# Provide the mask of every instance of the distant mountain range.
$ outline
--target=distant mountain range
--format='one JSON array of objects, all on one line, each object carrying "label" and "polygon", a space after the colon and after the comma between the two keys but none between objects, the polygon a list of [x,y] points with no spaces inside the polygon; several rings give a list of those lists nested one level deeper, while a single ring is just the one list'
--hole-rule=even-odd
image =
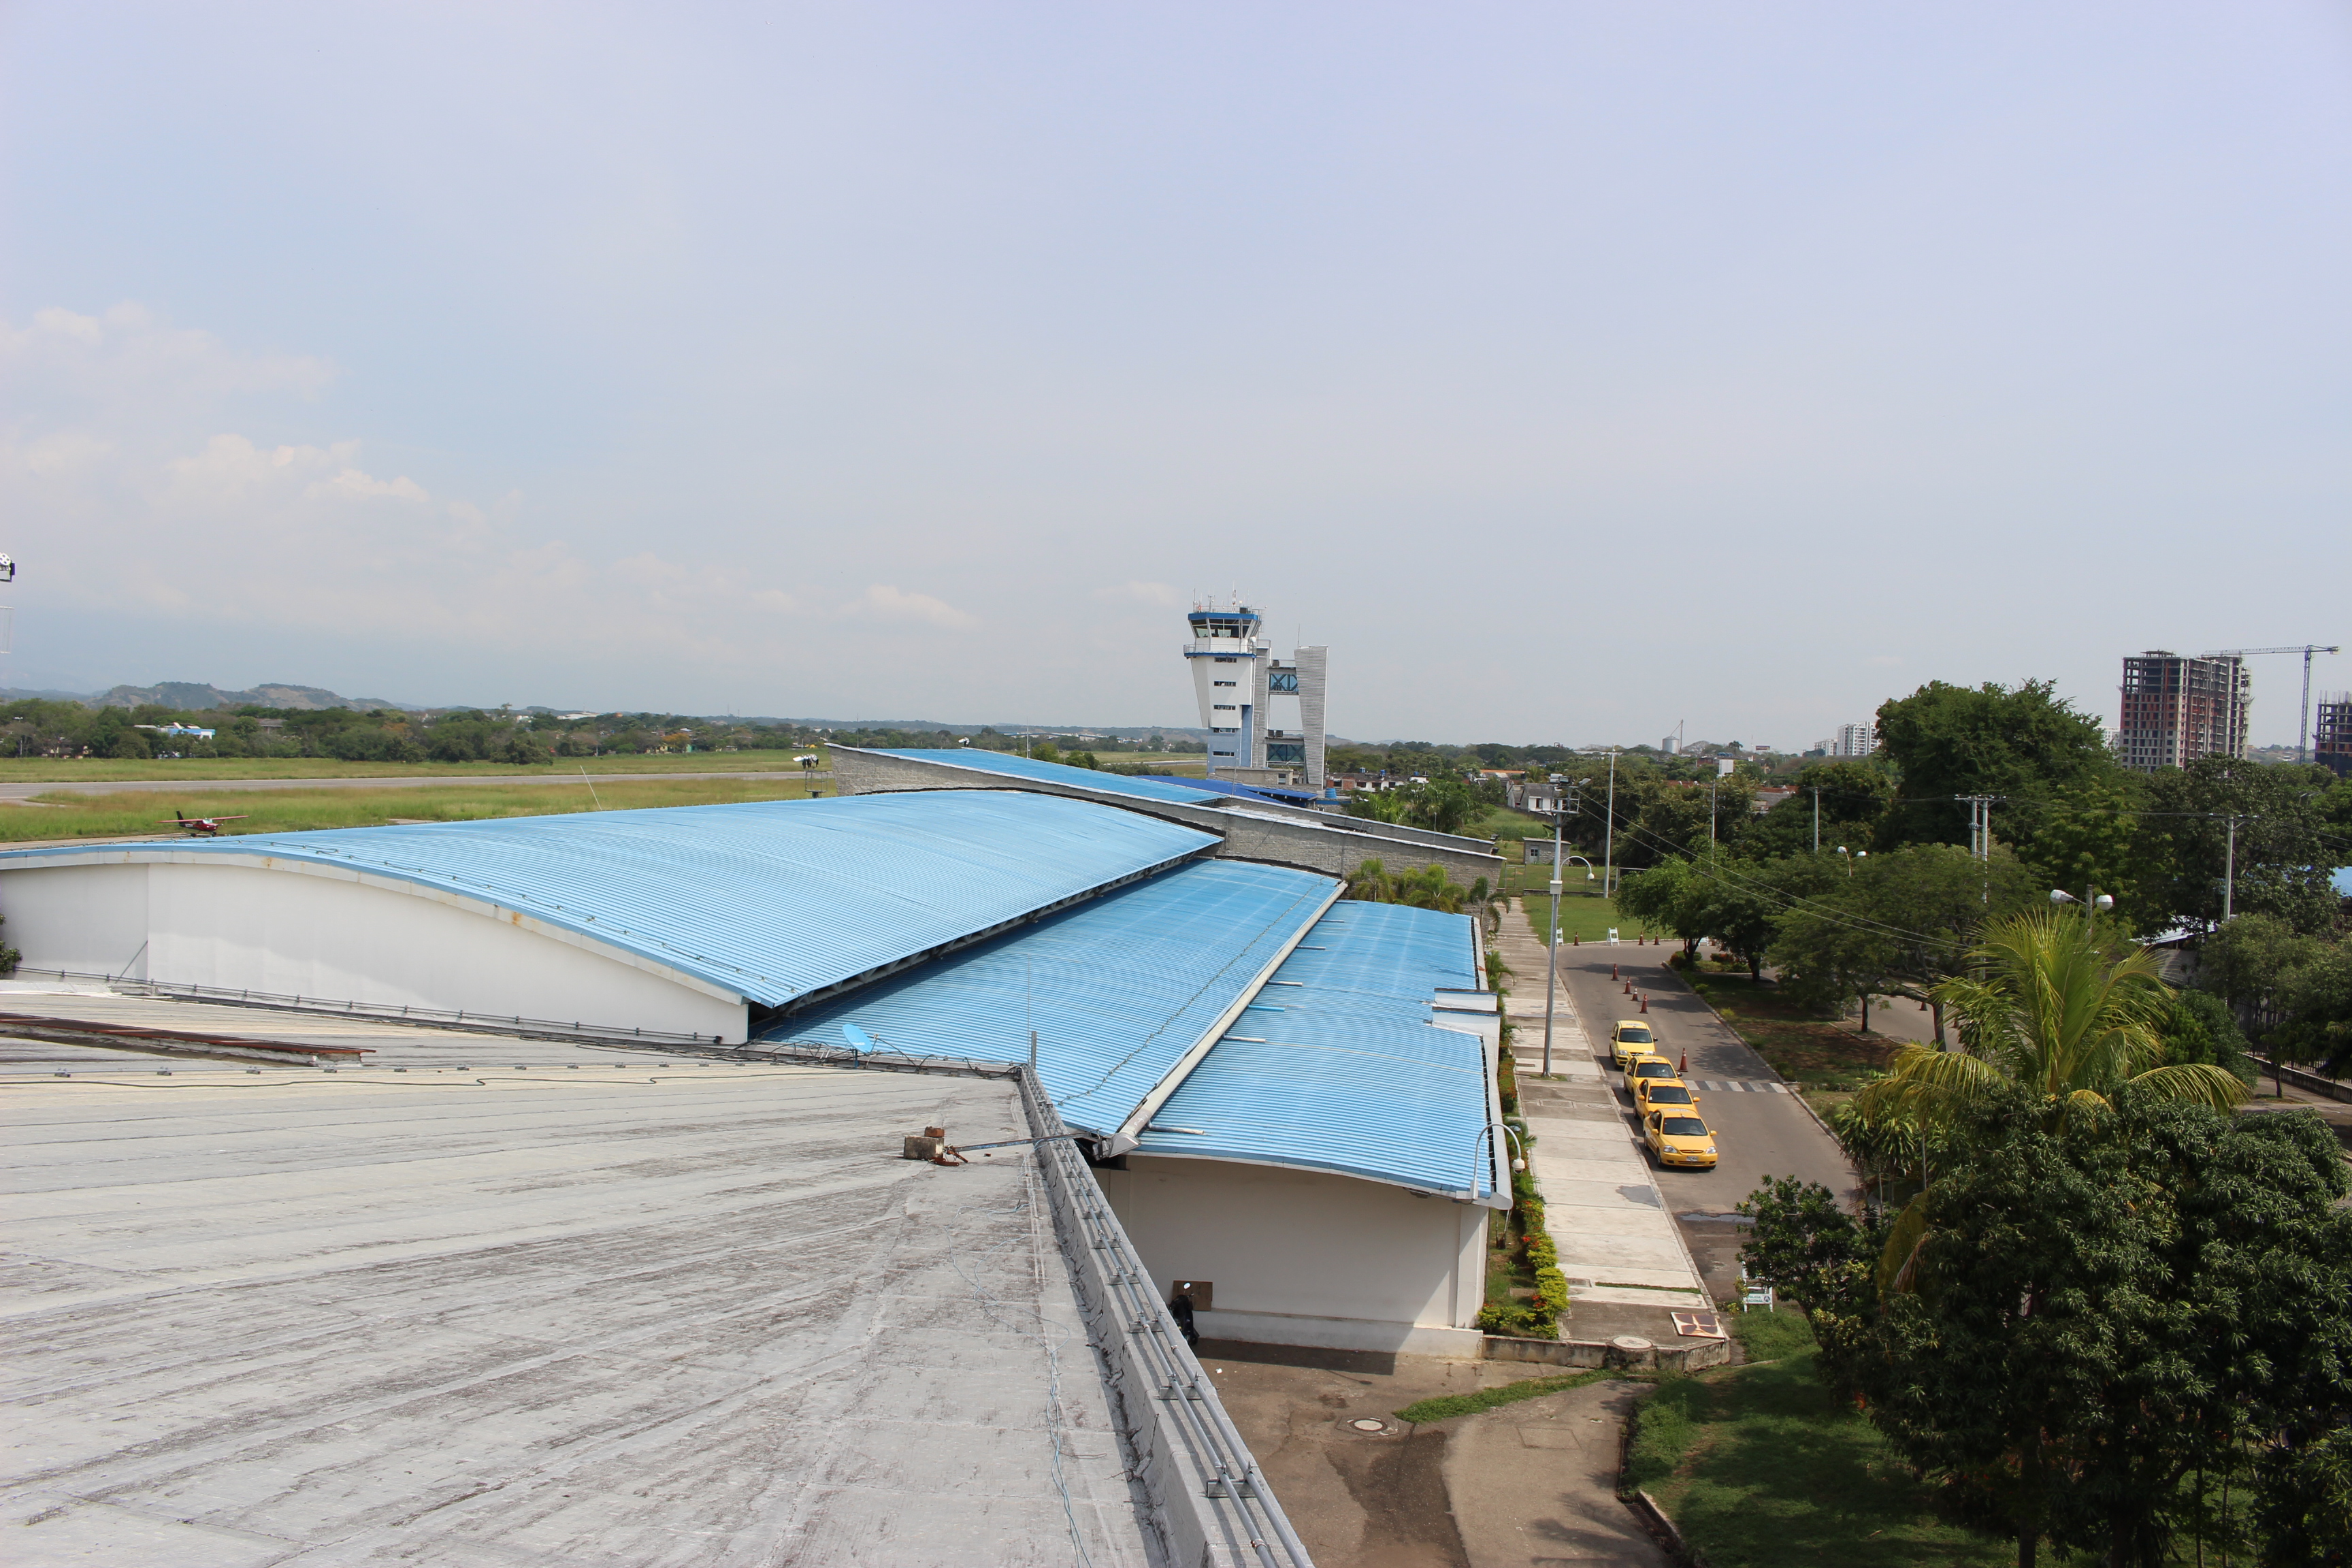
[{"label": "distant mountain range", "polygon": [[47,690],[0,690],[0,700],[36,699],[79,702],[87,706],[131,708],[153,703],[178,710],[203,710],[254,706],[297,710],[313,710],[339,707],[359,710],[421,709],[423,705],[365,698],[346,698],[324,689],[281,683],[267,683],[246,690],[226,690],[206,683],[168,681],[146,688],[121,684],[99,694]]}]

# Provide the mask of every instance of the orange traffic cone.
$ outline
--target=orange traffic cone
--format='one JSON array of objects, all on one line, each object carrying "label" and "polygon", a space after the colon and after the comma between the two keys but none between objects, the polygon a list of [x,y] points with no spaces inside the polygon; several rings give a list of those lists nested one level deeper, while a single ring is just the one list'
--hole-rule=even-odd
[{"label": "orange traffic cone", "polygon": [[1647,1013],[1647,997],[1645,993],[1641,994],[1640,1001],[1640,1012],[1643,1014]]},{"label": "orange traffic cone", "polygon": [[1677,1077],[1687,1075],[1687,1055],[1685,1050],[1681,1056],[1677,1069]]},{"label": "orange traffic cone", "polygon": [[1616,963],[1612,965],[1612,979],[1620,978],[1619,967]]}]

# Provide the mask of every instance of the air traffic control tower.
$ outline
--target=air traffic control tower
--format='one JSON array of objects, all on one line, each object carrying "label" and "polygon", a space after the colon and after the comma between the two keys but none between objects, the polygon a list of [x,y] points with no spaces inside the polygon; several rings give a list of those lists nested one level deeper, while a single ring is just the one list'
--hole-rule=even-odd
[{"label": "air traffic control tower", "polygon": [[[1209,731],[1208,773],[1237,783],[1321,788],[1324,783],[1325,715],[1328,647],[1298,647],[1288,662],[1275,658],[1261,631],[1262,615],[1235,598],[1225,604],[1196,603],[1189,616],[1192,637],[1182,649],[1193,674],[1202,726]],[[1277,699],[1297,708],[1296,728],[1268,728],[1269,703]]]}]

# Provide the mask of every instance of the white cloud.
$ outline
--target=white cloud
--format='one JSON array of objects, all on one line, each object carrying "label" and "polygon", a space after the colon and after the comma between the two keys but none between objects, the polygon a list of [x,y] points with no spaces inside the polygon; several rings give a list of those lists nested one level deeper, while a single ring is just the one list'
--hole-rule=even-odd
[{"label": "white cloud", "polygon": [[111,450],[114,444],[88,432],[68,430],[40,437],[17,448],[18,459],[26,469],[39,477],[60,476],[86,469]]},{"label": "white cloud", "polygon": [[322,393],[337,374],[330,362],[314,356],[238,353],[209,332],[159,323],[144,307],[126,300],[94,317],[55,306],[38,310],[25,328],[0,320],[0,362],[18,386],[32,386],[51,407],[83,403],[113,409],[130,404],[154,410],[240,394],[289,392],[308,399]]},{"label": "white cloud", "polygon": [[1101,600],[1125,601],[1163,607],[1179,607],[1185,604],[1185,596],[1172,585],[1155,582],[1132,580],[1122,584],[1097,589],[1093,596]]},{"label": "white cloud", "polygon": [[306,488],[304,494],[307,499],[339,499],[352,500],[394,499],[431,504],[431,497],[405,475],[390,479],[378,479],[356,468],[347,467],[331,479],[320,481]]},{"label": "white cloud", "polygon": [[929,595],[905,591],[892,584],[870,584],[860,598],[844,608],[844,614],[872,614],[893,619],[919,621],[945,628],[962,629],[979,626],[979,619]]}]

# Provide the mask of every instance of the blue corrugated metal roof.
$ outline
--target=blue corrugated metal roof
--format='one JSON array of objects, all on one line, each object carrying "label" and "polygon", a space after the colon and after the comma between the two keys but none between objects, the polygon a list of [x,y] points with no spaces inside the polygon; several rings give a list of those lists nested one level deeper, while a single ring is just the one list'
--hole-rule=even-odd
[{"label": "blue corrugated metal roof", "polygon": [[1309,805],[1327,798],[1314,790],[1248,785],[1215,778],[1188,779],[1173,775],[1144,775],[1147,782],[1166,783],[1204,793],[1259,800],[1279,805]]},{"label": "blue corrugated metal roof", "polygon": [[1014,791],[957,790],[605,812],[0,853],[0,870],[13,862],[136,859],[144,855],[280,858],[329,864],[479,898],[670,966],[769,1006],[1018,918],[1217,844],[1216,837],[1110,805]]},{"label": "blue corrugated metal roof", "polygon": [[1136,1153],[1232,1159],[1335,1172],[1430,1191],[1494,1193],[1486,1047],[1476,1037],[1429,1024],[1435,991],[1477,985],[1472,917],[1390,904],[1342,900],[1317,924],[1245,1012],[1157,1112]]},{"label": "blue corrugated metal roof", "polygon": [[1181,804],[1202,805],[1217,793],[1194,784],[1155,778],[1130,777],[1011,754],[957,747],[953,749],[905,749],[882,751],[878,753],[960,767],[1008,777],[1073,785],[1147,799]]},{"label": "blue corrugated metal roof", "polygon": [[845,1024],[905,1052],[1005,1060],[1024,1059],[1030,1028],[1038,1035],[1040,1078],[1070,1126],[1101,1135],[1114,1131],[1327,903],[1337,885],[1328,878],[1278,867],[1220,860],[1188,864],[921,968],[810,1008],[766,1030],[766,1038],[842,1046]]}]

